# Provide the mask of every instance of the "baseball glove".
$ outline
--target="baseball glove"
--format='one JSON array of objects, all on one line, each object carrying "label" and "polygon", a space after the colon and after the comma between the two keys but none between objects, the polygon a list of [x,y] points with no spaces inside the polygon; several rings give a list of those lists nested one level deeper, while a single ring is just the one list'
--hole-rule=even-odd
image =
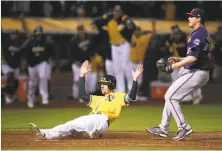
[{"label": "baseball glove", "polygon": [[156,64],[156,65],[159,70],[168,74],[173,72],[171,65],[172,65],[166,58],[162,58],[158,60]]}]

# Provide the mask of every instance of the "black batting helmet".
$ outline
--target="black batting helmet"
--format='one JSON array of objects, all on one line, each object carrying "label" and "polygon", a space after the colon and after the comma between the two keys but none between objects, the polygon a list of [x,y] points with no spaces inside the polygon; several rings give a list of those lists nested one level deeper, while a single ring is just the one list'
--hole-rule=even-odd
[{"label": "black batting helmet", "polygon": [[99,83],[107,83],[109,89],[115,89],[116,87],[116,78],[114,76],[110,75],[105,75],[101,77]]},{"label": "black batting helmet", "polygon": [[43,34],[43,30],[42,26],[37,26],[34,30],[34,32],[33,30],[34,35],[42,35]]}]

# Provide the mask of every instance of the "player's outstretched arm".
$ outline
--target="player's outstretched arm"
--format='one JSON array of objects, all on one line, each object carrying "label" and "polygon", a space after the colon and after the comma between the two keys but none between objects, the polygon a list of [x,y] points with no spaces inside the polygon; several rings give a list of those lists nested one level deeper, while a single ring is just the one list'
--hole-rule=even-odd
[{"label": "player's outstretched arm", "polygon": [[134,71],[132,71],[133,82],[132,87],[129,93],[127,94],[129,95],[126,95],[125,99],[127,102],[131,102],[135,100],[136,100],[137,88],[137,81],[139,77],[143,71],[143,66],[142,64],[138,64],[136,70]]},{"label": "player's outstretched arm", "polygon": [[79,87],[79,98],[85,101],[89,102],[90,98],[90,95],[86,93],[85,88],[85,75],[91,70],[89,66],[89,62],[87,59],[82,65],[80,71]]}]

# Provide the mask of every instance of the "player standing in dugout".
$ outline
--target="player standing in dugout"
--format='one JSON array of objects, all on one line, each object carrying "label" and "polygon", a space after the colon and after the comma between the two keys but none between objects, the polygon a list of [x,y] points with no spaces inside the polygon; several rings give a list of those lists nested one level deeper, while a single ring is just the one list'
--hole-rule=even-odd
[{"label": "player standing in dugout", "polygon": [[19,84],[18,80],[19,76],[20,73],[19,68],[21,61],[22,56],[22,52],[20,49],[22,42],[20,38],[19,39],[19,34],[17,30],[13,30],[9,35],[9,37],[5,39],[3,38],[2,44],[3,46],[3,59],[1,64],[2,66],[2,72],[6,78],[5,94],[5,102],[6,104],[13,103],[17,98],[16,94]]},{"label": "player standing in dugout", "polygon": [[[86,60],[90,60],[94,57],[95,53],[95,50],[94,37],[90,35],[87,33],[83,24],[81,24],[77,26],[77,34],[72,37],[70,44],[70,52],[72,60],[73,81],[72,94],[73,99],[79,99],[78,94],[78,86],[80,71],[81,64]],[[96,87],[97,75],[93,73],[95,72],[90,72],[86,77],[87,90],[89,93],[93,93],[94,90],[95,92]],[[79,100],[80,102],[82,101],[80,100]],[[95,84],[95,89],[94,87]]]},{"label": "player standing in dugout", "polygon": [[24,54],[27,61],[28,66],[29,82],[28,96],[28,100],[27,104],[29,108],[33,108],[35,104],[36,98],[36,90],[39,85],[39,91],[42,97],[42,104],[46,105],[49,103],[48,82],[49,77],[48,79],[49,62],[51,57],[52,57],[53,51],[52,44],[46,41],[45,37],[43,34],[43,28],[39,25],[33,32],[33,36],[29,37],[24,43],[21,47],[21,50],[24,51]]},{"label": "player standing in dugout", "polygon": [[[130,59],[130,61],[131,69],[135,69],[138,63],[139,64],[143,64],[145,54],[147,50],[150,43],[150,41],[152,37],[155,33],[155,28],[156,27],[152,26],[152,30],[151,32],[147,32],[142,30],[141,27],[137,26],[133,34],[131,41]],[[137,98],[137,100],[143,101],[147,101],[147,99],[146,97],[142,97],[141,94],[143,90],[141,90],[143,81],[143,75],[141,75],[138,80],[138,84],[139,90]]]},{"label": "player standing in dugout", "polygon": [[[107,30],[109,37],[109,41],[111,45],[112,63],[113,68],[114,66],[114,74],[117,79],[117,91],[125,92],[129,91],[132,84],[132,77],[131,72],[132,70],[128,65],[130,61],[130,43],[132,35],[136,27],[132,20],[127,16],[128,15],[123,14],[122,8],[118,5],[116,6],[115,6],[112,14],[106,14],[101,17],[97,19],[93,20],[92,25],[94,25],[99,28],[103,28],[103,29]],[[127,90],[125,90],[125,79],[126,77],[127,85]]]}]

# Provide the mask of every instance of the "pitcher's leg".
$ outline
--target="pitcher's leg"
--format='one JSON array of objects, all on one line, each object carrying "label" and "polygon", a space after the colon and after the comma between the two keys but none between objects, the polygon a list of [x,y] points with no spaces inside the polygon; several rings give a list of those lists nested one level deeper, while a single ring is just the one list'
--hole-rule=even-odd
[{"label": "pitcher's leg", "polygon": [[159,126],[163,132],[164,131],[166,133],[168,133],[170,122],[171,114],[170,109],[169,109],[167,104],[168,102],[169,101],[165,101],[165,103],[162,115],[161,124]]},{"label": "pitcher's leg", "polygon": [[193,92],[193,104],[196,105],[200,103],[202,101],[203,97],[202,93],[201,88],[197,89]]},{"label": "pitcher's leg", "polygon": [[165,100],[167,103],[168,108],[171,112],[177,124],[179,130],[182,129],[183,129],[187,127],[187,124],[189,129],[190,127],[187,123],[184,118],[184,116],[181,109],[179,101],[192,92],[195,88],[195,86],[190,82],[194,81],[192,80],[195,75],[195,72],[191,73],[187,73],[186,75],[180,77],[170,86],[165,95]]}]

